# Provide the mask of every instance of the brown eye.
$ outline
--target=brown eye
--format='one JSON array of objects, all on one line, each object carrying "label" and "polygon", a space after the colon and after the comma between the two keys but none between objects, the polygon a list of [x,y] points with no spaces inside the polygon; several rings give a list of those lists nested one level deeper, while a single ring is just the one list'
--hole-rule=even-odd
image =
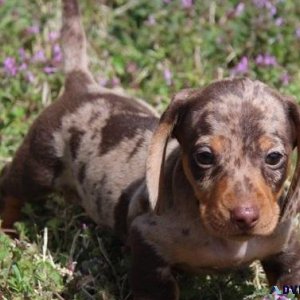
[{"label": "brown eye", "polygon": [[207,147],[203,147],[205,148],[199,150],[199,151],[194,154],[194,158],[197,165],[203,168],[208,168],[212,166],[215,160],[215,157],[211,150]]},{"label": "brown eye", "polygon": [[282,160],[283,156],[280,152],[275,152],[277,151],[273,152],[272,152],[267,155],[265,159],[266,164],[267,164],[274,167],[280,164]]}]

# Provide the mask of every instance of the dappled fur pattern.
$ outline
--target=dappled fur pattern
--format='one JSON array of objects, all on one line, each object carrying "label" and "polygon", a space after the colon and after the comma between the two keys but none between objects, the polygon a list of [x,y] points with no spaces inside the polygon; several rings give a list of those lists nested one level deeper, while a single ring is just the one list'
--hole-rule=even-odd
[{"label": "dappled fur pattern", "polygon": [[271,284],[300,284],[299,244],[296,240],[298,234],[293,227],[291,218],[298,212],[299,163],[286,197],[284,187],[290,164],[291,153],[295,147],[300,148],[299,109],[294,102],[260,82],[244,78],[218,81],[202,89],[184,90],[176,94],[165,112],[159,120],[153,109],[141,101],[124,96],[98,86],[89,71],[85,36],[80,22],[78,6],[75,0],[63,0],[62,46],[64,54],[66,79],[63,94],[36,119],[11,163],[2,170],[0,181],[0,197],[2,225],[3,230],[11,228],[20,215],[20,210],[25,201],[38,200],[41,204],[45,195],[54,192],[62,192],[66,199],[82,206],[97,224],[114,229],[132,250],[131,284],[135,300],[179,300],[179,290],[172,274],[174,268],[193,271],[220,270],[240,267],[257,259],[261,260]]}]

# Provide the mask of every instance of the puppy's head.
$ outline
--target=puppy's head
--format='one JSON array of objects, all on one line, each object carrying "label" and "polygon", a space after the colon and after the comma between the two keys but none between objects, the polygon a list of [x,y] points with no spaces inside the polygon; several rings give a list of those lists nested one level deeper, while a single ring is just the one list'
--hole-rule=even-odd
[{"label": "puppy's head", "polygon": [[[168,138],[172,134],[178,141],[182,150],[181,159],[185,175],[189,182],[199,203],[199,215],[206,229],[214,235],[231,239],[246,239],[256,235],[267,235],[272,233],[278,223],[282,209],[279,205],[279,199],[283,191],[283,185],[288,173],[291,153],[294,147],[298,146],[299,153],[299,117],[298,106],[291,100],[286,98],[260,82],[247,79],[235,79],[216,82],[201,90],[185,90],[177,94],[162,117],[159,125],[153,137],[148,158],[147,181],[151,205],[158,213],[163,199],[161,195],[164,180],[163,176],[165,149]],[[298,183],[299,166],[297,166],[287,198],[292,198]]]}]

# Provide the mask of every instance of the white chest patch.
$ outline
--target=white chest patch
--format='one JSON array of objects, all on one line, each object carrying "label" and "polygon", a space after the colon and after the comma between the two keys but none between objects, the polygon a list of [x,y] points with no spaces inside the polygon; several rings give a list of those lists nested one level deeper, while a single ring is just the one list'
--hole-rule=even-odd
[{"label": "white chest patch", "polygon": [[[172,264],[177,265],[189,270],[196,271],[203,269],[208,269],[217,270],[233,268],[248,264],[255,260],[262,260],[269,256],[277,253],[283,250],[289,237],[291,225],[286,223],[277,228],[274,234],[268,236],[254,237],[246,241],[239,241],[219,238],[212,236],[200,226],[195,226],[190,230],[189,234],[182,234],[182,225],[185,222],[170,222],[169,218],[150,216],[150,219],[154,221],[158,225],[154,228],[146,224],[152,224],[147,217],[142,216],[139,221],[135,223],[141,230],[146,238],[159,254]],[[147,218],[147,220],[142,219]]]}]

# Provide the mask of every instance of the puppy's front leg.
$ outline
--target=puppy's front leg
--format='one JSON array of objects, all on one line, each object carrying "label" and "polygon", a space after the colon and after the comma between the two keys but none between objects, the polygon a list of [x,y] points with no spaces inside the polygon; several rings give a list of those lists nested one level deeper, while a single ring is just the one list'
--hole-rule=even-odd
[{"label": "puppy's front leg", "polygon": [[262,261],[261,261],[268,280],[270,286],[276,285],[280,287],[284,285],[300,285],[300,251],[299,232],[294,231],[291,236],[288,244],[285,250]]},{"label": "puppy's front leg", "polygon": [[179,300],[179,290],[176,281],[171,272],[171,269],[168,263],[162,259],[151,244],[147,243],[142,233],[137,228],[133,227],[130,232],[130,243],[132,254],[131,284],[133,292],[134,300]]}]

